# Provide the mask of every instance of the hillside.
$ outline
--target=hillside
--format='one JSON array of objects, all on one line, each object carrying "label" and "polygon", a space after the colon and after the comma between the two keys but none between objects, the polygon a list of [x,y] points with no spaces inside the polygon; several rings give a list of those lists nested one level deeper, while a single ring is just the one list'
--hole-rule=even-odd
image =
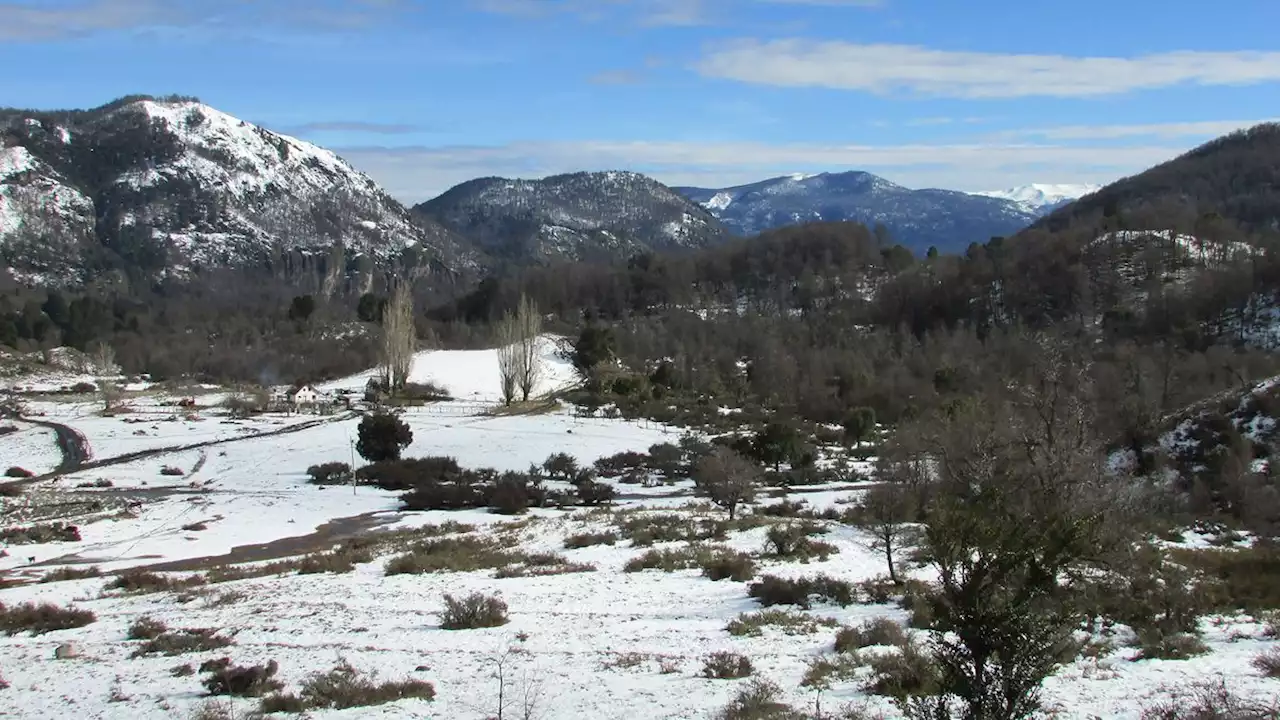
[{"label": "hillside", "polygon": [[583,260],[625,258],[642,251],[675,251],[713,246],[724,241],[728,234],[712,215],[665,186],[645,176],[630,172],[581,172],[528,181],[492,177],[477,179],[456,186],[438,197],[413,207],[415,212],[469,238],[482,251],[494,257],[518,263],[556,259]]},{"label": "hillside", "polygon": [[136,96],[86,111],[1,110],[0,120],[0,257],[20,278],[40,283],[75,284],[102,270],[123,270],[141,278],[178,277],[221,268],[252,268],[278,272],[300,268],[332,276],[398,262],[467,265],[469,258],[459,252],[458,239],[439,225],[412,215],[367,177],[326,149],[258,127],[191,99]]},{"label": "hillside", "polygon": [[1035,224],[1036,229],[1060,231],[1073,226],[1104,223],[1119,229],[1171,229],[1183,232],[1203,232],[1219,220],[1225,220],[1246,232],[1280,230],[1280,123],[1266,123],[1213,140],[1183,155],[1138,174],[1113,183],[1082,199],[1057,210]]},{"label": "hillside", "polygon": [[682,187],[675,190],[706,208],[737,235],[752,235],[768,229],[811,221],[856,221],[870,226],[883,225],[894,242],[900,243],[921,254],[932,246],[943,252],[963,250],[970,242],[984,242],[992,237],[1012,234],[1034,221],[1036,214],[1009,200],[938,189],[912,190],[865,172],[850,172],[778,177],[746,185],[717,189]]}]

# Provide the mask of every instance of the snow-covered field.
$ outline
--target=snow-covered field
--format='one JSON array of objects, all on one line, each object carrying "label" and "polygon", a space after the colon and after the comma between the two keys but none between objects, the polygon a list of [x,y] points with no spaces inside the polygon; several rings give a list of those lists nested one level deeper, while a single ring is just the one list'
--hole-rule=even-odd
[{"label": "snow-covered field", "polygon": [[12,467],[22,468],[38,475],[54,470],[61,461],[61,453],[56,443],[56,434],[53,430],[33,424],[6,420],[0,420],[0,427],[16,427],[17,431],[0,435],[0,473]]},{"label": "snow-covered field", "polygon": [[[78,523],[82,541],[10,547],[0,569],[39,578],[55,558],[107,571],[168,561],[208,558],[248,545],[308,535],[326,523],[371,512],[395,531],[455,520],[476,526],[471,535],[499,539],[511,550],[558,553],[595,571],[532,577],[495,578],[493,570],[386,576],[387,558],[405,547],[387,547],[349,573],[270,576],[213,584],[190,591],[131,595],[104,591],[104,577],[36,584],[0,589],[0,602],[48,601],[92,610],[98,619],[82,628],[0,638],[0,715],[27,718],[185,718],[205,700],[199,677],[174,675],[172,668],[228,655],[239,665],[279,662],[279,678],[293,690],[311,672],[327,670],[341,659],[390,680],[413,677],[434,683],[435,701],[403,701],[376,707],[311,712],[315,718],[439,718],[481,720],[497,714],[497,665],[504,662],[508,697],[536,697],[536,716],[545,720],[709,718],[746,682],[702,678],[703,659],[711,652],[732,651],[749,657],[757,675],[778,683],[795,707],[812,709],[816,695],[800,685],[810,660],[831,653],[835,627],[794,635],[766,627],[760,636],[732,636],[725,626],[739,614],[760,609],[742,582],[708,580],[695,570],[625,572],[624,564],[649,550],[623,538],[612,544],[566,549],[566,537],[586,533],[619,532],[626,519],[657,512],[723,519],[723,512],[690,503],[688,481],[658,488],[620,487],[625,497],[611,510],[538,510],[518,519],[478,511],[401,513],[394,494],[371,488],[317,487],[305,482],[308,465],[352,460],[357,421],[340,415],[295,432],[262,437],[261,430],[283,427],[256,420],[254,437],[210,414],[201,422],[130,423],[98,417],[87,407],[46,402],[38,409],[86,435],[97,458],[227,437],[230,442],[85,470],[45,484],[42,493],[110,483],[111,487],[76,491],[140,499],[128,513],[107,509],[96,520]],[[674,427],[574,415],[567,409],[529,416],[485,413],[496,401],[496,360],[492,351],[420,353],[413,377],[442,384],[460,400],[410,409],[404,416],[415,434],[406,456],[452,455],[464,466],[519,470],[564,451],[584,462],[678,438]],[[1185,661],[1133,660],[1131,648],[1068,665],[1045,685],[1045,697],[1061,718],[1137,718],[1141,707],[1195,681],[1222,676],[1237,693],[1267,696],[1280,688],[1249,665],[1258,651],[1275,645],[1251,619],[1240,617],[1204,623],[1212,653]],[[808,563],[758,556],[759,573],[791,577],[825,574],[854,583],[884,574],[883,558],[863,532],[835,523],[824,523],[837,553]],[[175,628],[215,628],[235,637],[230,648],[175,656],[130,657],[141,641],[126,639],[129,625],[145,615]],[[438,626],[445,593],[458,596],[474,591],[499,594],[509,607],[510,623],[497,628],[449,631]],[[818,604],[807,614],[848,625],[883,616],[904,622],[907,614],[895,605],[854,604],[844,608]],[[862,682],[839,682],[821,697],[824,710],[852,701],[897,717],[886,701],[863,694]],[[745,523],[717,544],[760,555],[768,528]],[[818,509],[844,506],[857,491],[828,485],[793,495]],[[544,393],[574,382],[570,369],[550,351]],[[34,458],[41,434],[21,425],[23,456]],[[55,647],[74,641],[81,657],[54,660]],[[0,461],[20,452],[11,435],[0,439]],[[367,374],[329,383],[329,388],[362,386]],[[43,468],[57,464],[58,454],[44,446]],[[161,475],[164,466],[178,468],[184,475]]]}]

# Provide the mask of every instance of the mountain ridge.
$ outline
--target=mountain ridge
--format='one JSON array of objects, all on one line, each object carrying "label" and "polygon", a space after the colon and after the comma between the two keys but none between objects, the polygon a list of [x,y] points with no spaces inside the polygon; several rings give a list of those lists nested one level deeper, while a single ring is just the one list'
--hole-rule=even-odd
[{"label": "mountain ridge", "polygon": [[452,232],[413,215],[367,176],[327,149],[251,124],[191,98],[132,96],[91,110],[69,111],[2,110],[0,118],[0,254],[18,276],[34,282],[77,283],[104,266],[138,266],[152,276],[180,278],[208,269],[227,267],[277,267],[321,256],[321,272],[339,274],[360,264],[366,274],[373,266],[425,261],[446,265],[472,263]]},{"label": "mountain ridge", "polygon": [[815,221],[856,221],[870,226],[883,225],[894,240],[920,253],[932,246],[941,251],[959,251],[972,242],[984,242],[991,237],[1012,234],[1032,223],[1038,217],[1010,200],[942,189],[912,190],[866,171],[848,171],[839,173],[793,174],[726,188],[673,187],[708,210],[737,235],[753,235],[762,231],[792,224]]},{"label": "mountain ridge", "polygon": [[712,214],[651,177],[636,172],[613,170],[559,174],[538,179],[478,178],[457,185],[436,197],[414,206],[412,210],[475,242],[480,251],[508,261],[541,262],[557,258],[575,260],[628,257],[640,252],[703,248],[725,241],[730,236]]}]

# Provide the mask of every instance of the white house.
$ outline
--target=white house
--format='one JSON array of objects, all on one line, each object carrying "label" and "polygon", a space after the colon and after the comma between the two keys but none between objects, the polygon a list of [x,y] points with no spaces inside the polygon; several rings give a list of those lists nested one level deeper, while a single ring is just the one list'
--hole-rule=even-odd
[{"label": "white house", "polygon": [[317,404],[321,399],[321,393],[313,387],[309,385],[303,385],[289,390],[289,398],[292,404],[296,406],[311,406]]}]

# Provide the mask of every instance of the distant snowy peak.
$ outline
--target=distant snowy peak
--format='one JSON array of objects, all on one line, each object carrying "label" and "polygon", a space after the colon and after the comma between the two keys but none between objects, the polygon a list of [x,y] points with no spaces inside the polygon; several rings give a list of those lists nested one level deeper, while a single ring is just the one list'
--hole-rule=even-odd
[{"label": "distant snowy peak", "polygon": [[1029,213],[1043,215],[1068,203],[1100,190],[1102,186],[1093,184],[1053,184],[1034,183],[1004,190],[979,192],[974,195],[1004,199],[1013,202]]},{"label": "distant snowy peak", "polygon": [[796,173],[726,188],[679,187],[674,189],[710,212],[736,234],[748,236],[782,226],[819,221],[855,221],[871,226],[884,224],[893,240],[922,253],[932,246],[944,250],[960,250],[972,242],[985,242],[993,236],[1015,233],[1039,217],[1011,200],[943,190],[912,190],[865,171],[808,174]]}]

